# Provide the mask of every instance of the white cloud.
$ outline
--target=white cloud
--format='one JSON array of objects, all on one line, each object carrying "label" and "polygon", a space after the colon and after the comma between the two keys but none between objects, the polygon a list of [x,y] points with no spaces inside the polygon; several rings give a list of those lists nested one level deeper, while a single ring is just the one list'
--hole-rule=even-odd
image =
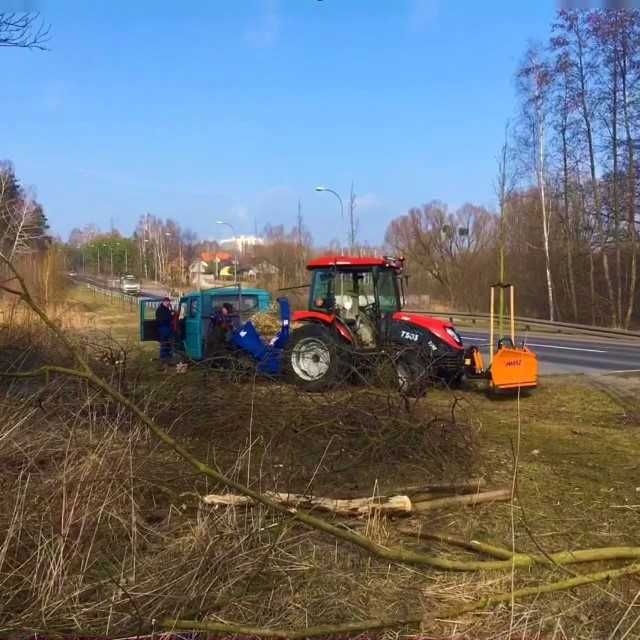
[{"label": "white cloud", "polygon": [[372,192],[370,192],[360,195],[356,194],[356,211],[367,211],[378,210],[383,207],[384,203],[380,197],[376,194]]},{"label": "white cloud", "polygon": [[259,15],[254,18],[246,30],[244,35],[247,43],[254,47],[261,48],[266,48],[274,46],[279,39],[281,31],[281,18],[278,0],[261,0],[262,9]]}]

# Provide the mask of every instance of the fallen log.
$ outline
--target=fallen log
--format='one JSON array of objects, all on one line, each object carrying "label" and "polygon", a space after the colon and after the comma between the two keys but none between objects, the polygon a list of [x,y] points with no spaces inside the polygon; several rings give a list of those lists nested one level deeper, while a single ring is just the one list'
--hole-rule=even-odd
[{"label": "fallen log", "polygon": [[[475,493],[485,486],[486,482],[484,478],[469,479],[471,480],[452,483],[437,483],[417,485],[406,487],[398,488],[384,495],[396,495],[398,494],[407,495],[415,501],[415,496],[422,494],[464,494]],[[424,499],[430,499],[425,497]]]},{"label": "fallen log", "polygon": [[462,495],[417,502],[413,504],[415,512],[424,512],[442,508],[463,505],[472,506],[483,503],[498,501],[508,501],[512,498],[511,490],[507,489],[496,490],[467,495]]},{"label": "fallen log", "polygon": [[[265,495],[277,503],[298,508],[311,509],[316,509],[342,515],[362,515],[375,511],[399,515],[411,513],[418,513],[435,509],[461,505],[473,505],[481,503],[510,499],[512,493],[506,489],[501,490],[422,501],[413,501],[406,495],[344,499],[321,497],[289,493],[266,492]],[[247,496],[231,494],[210,494],[201,498],[205,504],[216,506],[249,506],[254,504],[254,500]]]},{"label": "fallen log", "polygon": [[[374,511],[389,513],[402,514],[412,512],[412,501],[405,495],[400,495],[388,497],[375,497],[348,499],[339,499],[311,496],[299,494],[266,492],[267,496],[275,502],[289,506],[326,511],[341,515],[362,515]],[[203,502],[210,505],[216,505],[237,506],[254,504],[254,500],[246,496],[227,494],[222,495],[210,494],[203,497]]]}]

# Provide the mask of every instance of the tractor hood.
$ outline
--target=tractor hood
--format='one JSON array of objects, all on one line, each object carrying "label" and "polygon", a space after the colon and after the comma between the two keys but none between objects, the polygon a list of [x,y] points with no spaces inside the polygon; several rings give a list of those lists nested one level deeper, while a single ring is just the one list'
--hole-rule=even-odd
[{"label": "tractor hood", "polygon": [[403,321],[429,331],[453,349],[459,350],[463,350],[463,346],[462,341],[454,327],[451,323],[428,316],[413,313],[409,313],[401,311],[394,314],[393,319],[397,321]]}]

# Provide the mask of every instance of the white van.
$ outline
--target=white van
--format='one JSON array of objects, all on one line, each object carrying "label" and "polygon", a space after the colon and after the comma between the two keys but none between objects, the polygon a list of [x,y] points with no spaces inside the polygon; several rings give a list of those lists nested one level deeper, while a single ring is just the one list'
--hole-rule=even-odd
[{"label": "white van", "polygon": [[126,275],[121,277],[120,282],[120,288],[123,293],[130,294],[139,294],[141,290],[140,283],[136,277],[132,275]]}]

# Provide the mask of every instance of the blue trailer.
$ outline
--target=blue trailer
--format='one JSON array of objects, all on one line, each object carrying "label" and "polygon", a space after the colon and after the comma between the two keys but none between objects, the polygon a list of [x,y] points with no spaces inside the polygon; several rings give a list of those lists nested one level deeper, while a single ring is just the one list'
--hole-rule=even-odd
[{"label": "blue trailer", "polygon": [[[175,323],[176,347],[191,359],[197,361],[202,360],[205,356],[205,344],[212,314],[225,303],[230,303],[234,309],[233,321],[236,328],[234,336],[254,313],[269,310],[272,302],[271,294],[267,290],[237,286],[231,286],[190,292],[174,302],[175,310]],[[140,302],[140,341],[158,341],[158,334],[155,312],[161,303],[162,298],[142,298]]]}]

